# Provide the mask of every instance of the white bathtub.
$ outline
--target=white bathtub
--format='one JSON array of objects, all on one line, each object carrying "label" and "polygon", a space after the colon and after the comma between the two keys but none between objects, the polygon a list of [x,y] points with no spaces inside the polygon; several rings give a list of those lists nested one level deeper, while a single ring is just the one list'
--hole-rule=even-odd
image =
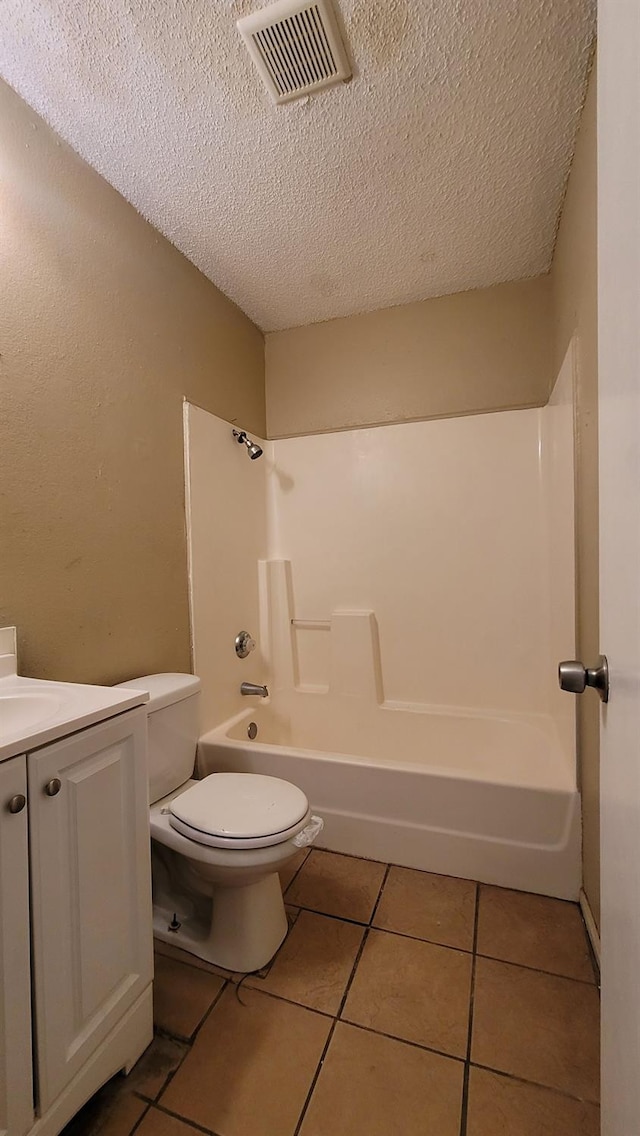
[{"label": "white bathtub", "polygon": [[[326,819],[319,846],[373,859],[569,899],[578,899],[581,877],[580,801],[572,762],[562,751],[551,719],[420,711],[380,706],[363,708],[361,701],[299,693],[255,704],[201,737],[199,748],[200,773],[228,770],[265,773],[290,780],[305,790],[314,811]],[[246,732],[251,721],[259,727],[255,741]]]}]

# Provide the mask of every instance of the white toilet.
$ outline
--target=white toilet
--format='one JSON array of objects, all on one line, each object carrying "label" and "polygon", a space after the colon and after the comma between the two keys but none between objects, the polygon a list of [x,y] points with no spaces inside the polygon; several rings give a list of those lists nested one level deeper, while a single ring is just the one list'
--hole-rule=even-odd
[{"label": "white toilet", "polygon": [[214,773],[201,780],[193,780],[198,735],[200,682],[196,676],[180,674],[149,675],[119,685],[148,691],[148,745],[154,936],[230,970],[244,972],[260,969],[272,958],[287,933],[287,922],[278,873],[302,846],[312,842],[323,822],[311,817],[308,800],[299,788],[281,779],[254,774]]}]

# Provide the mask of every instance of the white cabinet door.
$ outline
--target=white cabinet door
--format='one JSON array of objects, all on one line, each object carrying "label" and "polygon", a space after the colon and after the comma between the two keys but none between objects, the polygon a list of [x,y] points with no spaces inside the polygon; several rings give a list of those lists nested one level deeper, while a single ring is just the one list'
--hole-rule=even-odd
[{"label": "white cabinet door", "polygon": [[145,710],[140,707],[28,755],[37,1089],[37,1110],[42,1114],[152,980],[152,932]]},{"label": "white cabinet door", "polygon": [[0,765],[0,1136],[22,1136],[33,1124],[33,1088],[32,1084],[29,913],[28,843],[26,758],[20,755]]}]

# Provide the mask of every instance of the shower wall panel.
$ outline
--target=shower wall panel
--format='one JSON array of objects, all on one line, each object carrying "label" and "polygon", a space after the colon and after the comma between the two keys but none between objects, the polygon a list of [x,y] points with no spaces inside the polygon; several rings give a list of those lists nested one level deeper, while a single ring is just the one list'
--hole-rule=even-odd
[{"label": "shower wall panel", "polygon": [[[323,621],[339,610],[373,610],[378,623],[385,698],[390,701],[481,710],[549,714],[557,661],[551,654],[550,484],[544,466],[547,450],[543,443],[546,410],[534,409],[341,432],[273,442],[273,472],[267,484],[270,497],[269,558],[290,560],[295,618],[305,621]],[[314,664],[313,682],[321,682],[319,657],[307,651]]]}]

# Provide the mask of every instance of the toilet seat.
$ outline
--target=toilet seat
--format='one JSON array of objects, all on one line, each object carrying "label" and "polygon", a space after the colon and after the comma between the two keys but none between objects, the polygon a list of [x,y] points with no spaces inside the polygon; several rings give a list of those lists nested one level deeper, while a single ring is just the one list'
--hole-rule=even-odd
[{"label": "toilet seat", "polygon": [[306,826],[310,816],[309,803],[304,793],[296,786],[282,779],[256,774],[215,773],[194,784],[171,800],[168,807],[170,825],[178,832],[197,843],[219,848],[249,849],[270,846],[288,841]]}]

